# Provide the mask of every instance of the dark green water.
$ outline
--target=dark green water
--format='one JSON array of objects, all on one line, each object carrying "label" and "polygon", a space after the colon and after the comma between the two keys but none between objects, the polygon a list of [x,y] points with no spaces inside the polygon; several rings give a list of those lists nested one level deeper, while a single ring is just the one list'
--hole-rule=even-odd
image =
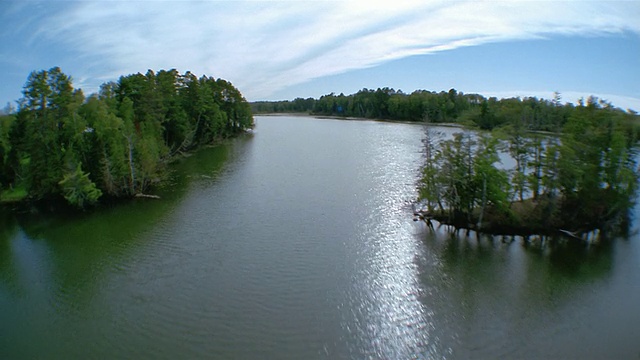
[{"label": "dark green water", "polygon": [[207,149],[179,163],[172,184],[159,191],[162,200],[142,200],[72,218],[49,216],[18,218],[0,212],[0,359],[137,358],[339,359],[478,358],[527,358],[640,359],[640,239],[637,234],[604,247],[579,247],[525,246],[518,240],[510,244],[488,237],[455,237],[442,230],[432,233],[422,224],[412,222],[410,201],[415,197],[416,174],[420,164],[421,128],[413,125],[287,117],[258,117],[255,133],[219,147]]}]

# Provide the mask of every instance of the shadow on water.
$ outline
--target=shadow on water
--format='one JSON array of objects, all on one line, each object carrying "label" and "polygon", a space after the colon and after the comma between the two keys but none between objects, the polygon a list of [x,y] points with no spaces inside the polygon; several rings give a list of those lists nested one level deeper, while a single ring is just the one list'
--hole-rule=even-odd
[{"label": "shadow on water", "polygon": [[525,242],[521,243],[523,249],[529,256],[532,266],[536,266],[547,269],[561,277],[576,281],[582,282],[605,276],[611,271],[613,264],[613,251],[614,243],[609,241],[603,242],[596,245],[588,245],[578,241],[573,240],[565,241],[554,239],[545,243],[532,244]]},{"label": "shadow on water", "polygon": [[15,292],[19,291],[19,286],[15,281],[15,271],[14,260],[11,251],[11,241],[16,235],[18,231],[18,226],[12,214],[7,210],[0,208],[0,290],[4,284],[10,292]]},{"label": "shadow on water", "polygon": [[[498,237],[481,235],[479,239],[475,234],[468,236],[445,233],[445,234],[427,234],[424,242],[431,255],[436,257],[439,268],[450,285],[457,286],[464,291],[474,293],[492,291],[505,292],[503,297],[509,297],[509,293],[518,288],[526,291],[526,297],[545,297],[550,293],[555,294],[554,303],[563,298],[573,298],[571,291],[575,289],[581,289],[583,285],[605,279],[610,275],[614,264],[614,243],[603,243],[596,246],[588,246],[574,242],[526,242],[521,239],[511,242],[504,242]],[[427,268],[423,267],[424,271],[433,271],[431,267]]]},{"label": "shadow on water", "polygon": [[96,288],[100,286],[100,279],[106,268],[115,269],[135,257],[135,254],[154,240],[144,235],[163,222],[180,203],[191,187],[203,182],[215,181],[229,159],[232,149],[247,143],[248,136],[230,143],[204,149],[172,164],[170,178],[167,183],[156,191],[161,199],[136,199],[85,213],[67,214],[26,214],[15,216],[0,211],[0,283],[4,283],[9,289],[30,288],[27,278],[33,281],[33,277],[23,274],[27,268],[39,269],[35,282],[47,284],[47,289],[43,291],[57,311],[67,313],[90,302]]},{"label": "shadow on water", "polygon": [[602,242],[596,245],[587,245],[578,241],[558,239],[548,239],[541,241],[538,237],[526,242],[522,237],[506,240],[501,237],[486,235],[476,235],[473,231],[469,236],[461,232],[459,234],[443,231],[438,233],[426,233],[423,241],[429,251],[436,255],[447,273],[458,273],[462,276],[468,276],[474,278],[474,283],[485,281],[495,281],[495,277],[501,271],[512,270],[515,265],[535,268],[539,272],[548,272],[559,278],[566,278],[575,282],[587,282],[608,276],[613,265],[615,241]]},{"label": "shadow on water", "polygon": [[575,299],[582,299],[591,294],[594,283],[606,283],[612,275],[615,243],[587,247],[573,242],[561,243],[535,241],[530,243],[524,241],[520,238],[512,242],[504,242],[500,237],[457,234],[439,230],[433,232],[426,230],[420,234],[424,248],[416,259],[419,278],[423,289],[427,289],[420,301],[432,310],[439,334],[445,345],[456,350],[453,355],[460,358],[491,356],[531,356],[537,353],[544,357],[545,351],[534,349],[527,353],[531,338],[541,331],[559,332],[567,330],[553,322],[563,317],[562,326],[572,323],[571,319],[575,312]]}]

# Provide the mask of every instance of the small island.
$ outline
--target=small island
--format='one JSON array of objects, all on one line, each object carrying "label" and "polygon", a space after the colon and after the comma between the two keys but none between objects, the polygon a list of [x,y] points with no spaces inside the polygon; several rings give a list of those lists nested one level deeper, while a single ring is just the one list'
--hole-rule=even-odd
[{"label": "small island", "polygon": [[34,71],[28,77],[17,112],[0,117],[0,201],[5,203],[56,204],[65,203],[81,209],[114,199],[153,196],[145,193],[168,175],[167,166],[176,156],[242,133],[254,126],[253,118],[249,104],[239,91],[228,81],[205,76],[199,77],[189,72],[180,75],[175,69],[139,73],[120,77],[118,81],[102,84],[99,93],[85,97],[82,90],[73,88],[71,77],[63,73],[58,66],[48,70]]},{"label": "small island", "polygon": [[[528,132],[520,121],[490,133],[465,131],[455,134],[452,139],[443,140],[437,132],[427,126],[425,133],[425,161],[419,185],[421,209],[415,213],[429,224],[432,219],[462,229],[470,229],[492,234],[549,235],[561,234],[581,239],[594,232],[604,235],[626,230],[629,224],[629,213],[636,197],[638,179],[637,156],[633,127],[618,121],[605,110],[593,103],[577,106],[564,125],[560,134],[544,134]],[[512,169],[500,168],[500,153],[509,155],[516,162]]]}]

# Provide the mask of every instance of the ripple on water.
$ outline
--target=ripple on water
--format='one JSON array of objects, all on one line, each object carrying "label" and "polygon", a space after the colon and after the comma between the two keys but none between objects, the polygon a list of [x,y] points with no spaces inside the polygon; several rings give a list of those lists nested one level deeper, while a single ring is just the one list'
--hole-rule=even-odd
[{"label": "ripple on water", "polygon": [[[119,221],[91,222],[96,231],[75,231],[71,225],[55,237],[37,228],[30,233],[46,234],[34,240],[19,231],[0,252],[0,267],[10,275],[0,277],[1,329],[9,321],[12,329],[0,335],[0,358],[6,346],[14,346],[8,354],[23,354],[21,344],[38,344],[19,357],[136,358],[372,358],[376,359],[451,358],[601,357],[628,358],[637,349],[638,293],[632,285],[638,283],[638,248],[635,241],[625,242],[621,251],[590,252],[585,256],[525,248],[517,241],[509,245],[483,237],[452,236],[443,229],[429,231],[423,223],[412,223],[410,203],[416,195],[415,182],[420,165],[422,129],[411,125],[286,118],[258,118],[258,127],[250,141],[231,141],[224,152],[206,150],[184,163],[195,174],[176,199],[121,207],[122,216],[104,216]],[[79,233],[92,241],[68,240]],[[145,211],[147,216],[132,218],[136,211]],[[216,164],[222,153],[226,158],[224,165]],[[97,240],[85,235],[96,232]]]}]

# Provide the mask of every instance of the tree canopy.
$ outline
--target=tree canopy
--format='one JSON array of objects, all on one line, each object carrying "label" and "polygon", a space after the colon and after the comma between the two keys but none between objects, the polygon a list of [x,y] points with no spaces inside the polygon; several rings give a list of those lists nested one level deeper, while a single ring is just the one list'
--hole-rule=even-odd
[{"label": "tree canopy", "polygon": [[93,204],[103,197],[130,197],[145,191],[165,177],[167,164],[175,154],[233,136],[253,127],[253,118],[249,104],[235,87],[227,81],[206,76],[198,77],[191,73],[180,74],[174,69],[139,73],[120,77],[118,81],[102,84],[99,93],[85,97],[82,90],[73,88],[71,77],[55,67],[48,70],[34,71],[28,77],[16,115],[2,116],[0,123],[0,189],[23,188],[31,201],[64,199],[72,205],[82,208]]},{"label": "tree canopy", "polygon": [[[425,136],[425,163],[420,184],[420,196],[425,205],[428,216],[455,226],[494,232],[539,233],[546,234],[562,229],[579,233],[593,231],[623,230],[628,223],[629,212],[635,200],[640,174],[638,167],[637,138],[637,126],[629,121],[628,115],[605,105],[591,98],[586,104],[582,103],[574,108],[557,134],[543,134],[526,131],[524,117],[513,116],[508,124],[496,131],[471,133],[467,131],[455,135],[453,139],[438,139],[428,127]],[[512,169],[499,168],[499,151],[508,154],[516,161]]]}]

